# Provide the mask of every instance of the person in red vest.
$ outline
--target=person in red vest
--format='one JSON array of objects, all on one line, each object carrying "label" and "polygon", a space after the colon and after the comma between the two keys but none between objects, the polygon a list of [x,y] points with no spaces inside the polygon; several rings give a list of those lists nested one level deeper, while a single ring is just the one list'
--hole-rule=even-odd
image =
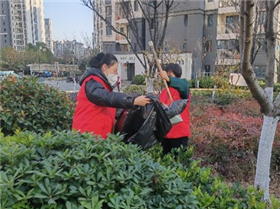
[{"label": "person in red vest", "polygon": [[76,106],[72,124],[72,129],[81,133],[86,132],[91,132],[95,135],[101,135],[102,138],[107,138],[107,134],[113,132],[114,123],[115,123],[116,108],[131,108],[134,106],[144,106],[151,102],[150,99],[143,95],[136,97],[129,96],[125,94],[117,92],[113,92],[112,86],[117,82],[118,78],[117,70],[118,66],[118,61],[116,57],[109,53],[100,53],[91,59],[89,63],[91,67],[87,69],[85,73],[81,77],[79,82],[81,86],[77,98]]},{"label": "person in red vest", "polygon": [[[162,141],[161,143],[163,148],[163,153],[166,154],[170,152],[173,148],[177,148],[182,145],[187,146],[190,135],[191,137],[190,127],[189,112],[191,97],[188,83],[185,79],[180,79],[182,74],[182,70],[179,64],[171,63],[165,66],[164,71],[159,72],[160,77],[166,80],[172,97],[173,101],[184,99],[188,99],[187,105],[184,111],[180,114],[182,118],[182,122],[172,125],[172,128]],[[166,105],[170,106],[172,102],[169,97],[165,88],[160,95],[160,101]]]}]

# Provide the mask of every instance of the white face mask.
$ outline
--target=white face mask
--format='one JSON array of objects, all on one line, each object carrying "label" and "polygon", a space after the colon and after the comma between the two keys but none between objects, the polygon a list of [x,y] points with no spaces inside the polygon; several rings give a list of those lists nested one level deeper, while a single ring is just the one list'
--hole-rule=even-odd
[{"label": "white face mask", "polygon": [[112,87],[113,86],[114,86],[118,80],[118,75],[116,74],[109,74],[107,77],[108,80]]}]

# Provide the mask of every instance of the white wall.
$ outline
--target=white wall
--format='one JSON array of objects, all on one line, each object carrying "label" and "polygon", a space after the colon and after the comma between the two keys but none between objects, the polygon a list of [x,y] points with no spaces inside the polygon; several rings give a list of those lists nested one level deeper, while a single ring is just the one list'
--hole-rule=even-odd
[{"label": "white wall", "polygon": [[[115,55],[118,60],[119,64],[118,69],[118,73],[120,76],[122,80],[127,80],[127,69],[126,64],[129,63],[135,63],[135,75],[143,74],[145,69],[142,66],[140,62],[134,54],[118,54],[116,55]],[[182,67],[182,78],[185,78],[189,80],[191,79],[192,69],[192,54],[190,53],[183,53],[179,55],[181,59],[180,60],[178,64]],[[143,54],[139,54],[137,55],[141,58],[143,58]]]}]

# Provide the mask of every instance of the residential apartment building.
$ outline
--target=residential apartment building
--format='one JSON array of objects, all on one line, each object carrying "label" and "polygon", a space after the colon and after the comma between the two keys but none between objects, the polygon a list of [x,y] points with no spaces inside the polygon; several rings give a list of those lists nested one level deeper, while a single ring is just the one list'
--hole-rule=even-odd
[{"label": "residential apartment building", "polygon": [[29,42],[34,45],[38,42],[46,42],[45,33],[44,15],[43,4],[43,0],[5,0],[0,2],[1,16],[2,21],[1,28],[1,34],[4,33],[6,34],[0,36],[1,48],[9,45],[21,52]]},{"label": "residential apartment building", "polygon": [[[84,44],[76,41],[76,40],[71,41],[67,40],[65,41],[55,41],[53,42],[53,46],[54,56],[62,58],[68,57],[73,58],[79,59],[86,55],[90,49],[88,48],[84,48]],[[69,60],[69,62],[72,62],[72,60]]]},{"label": "residential apartment building", "polygon": [[52,20],[48,18],[45,18],[45,30],[46,44],[47,48],[51,50],[52,54],[53,52],[53,40],[52,25]]},{"label": "residential apartment building", "polygon": [[6,47],[7,46],[11,46],[11,35],[10,30],[11,32],[10,25],[11,25],[10,22],[9,5],[8,1],[1,1],[0,4],[0,48]]},{"label": "residential apartment building", "polygon": [[[176,5],[172,10],[169,16],[163,50],[167,52],[173,48],[175,48],[185,53],[191,54],[191,78],[212,75],[219,69],[225,69],[232,71],[237,69],[240,62],[239,41],[239,8],[238,1],[230,0],[201,0],[195,1],[190,0],[186,1],[175,1]],[[258,11],[255,15],[256,19],[255,36],[255,49],[253,57],[253,65],[258,78],[264,78],[266,66],[266,56],[264,42],[264,25],[265,13],[263,5],[257,3]],[[100,31],[99,36],[103,51],[117,54],[123,54],[129,57],[127,54],[132,54],[131,48],[124,37],[114,33],[101,19],[94,19],[99,22],[100,27],[94,29]],[[127,20],[121,9],[119,1],[107,0],[102,4],[99,4],[100,12],[114,27],[127,34],[132,43],[136,48],[136,42],[130,31]],[[138,29],[139,33],[143,33],[142,39],[146,44],[146,50],[149,51],[147,44],[150,39],[147,27],[147,22],[140,12],[138,11],[134,0],[130,0],[134,12],[136,21],[143,24],[138,24]],[[279,6],[275,13],[275,32],[280,30]],[[279,57],[279,39],[278,37],[275,51],[277,59]],[[275,69],[280,71],[279,64],[275,60]],[[158,21],[162,21],[160,16]]]}]

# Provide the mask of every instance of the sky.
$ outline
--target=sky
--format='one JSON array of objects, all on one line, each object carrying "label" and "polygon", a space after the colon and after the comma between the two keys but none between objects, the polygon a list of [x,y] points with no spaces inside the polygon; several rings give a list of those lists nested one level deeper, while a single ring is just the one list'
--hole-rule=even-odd
[{"label": "sky", "polygon": [[92,41],[93,21],[93,12],[88,7],[84,6],[80,0],[44,0],[44,14],[45,18],[49,18],[52,20],[53,40],[55,41],[72,40],[76,40],[80,42],[85,43],[83,36],[88,38],[85,39]]}]

